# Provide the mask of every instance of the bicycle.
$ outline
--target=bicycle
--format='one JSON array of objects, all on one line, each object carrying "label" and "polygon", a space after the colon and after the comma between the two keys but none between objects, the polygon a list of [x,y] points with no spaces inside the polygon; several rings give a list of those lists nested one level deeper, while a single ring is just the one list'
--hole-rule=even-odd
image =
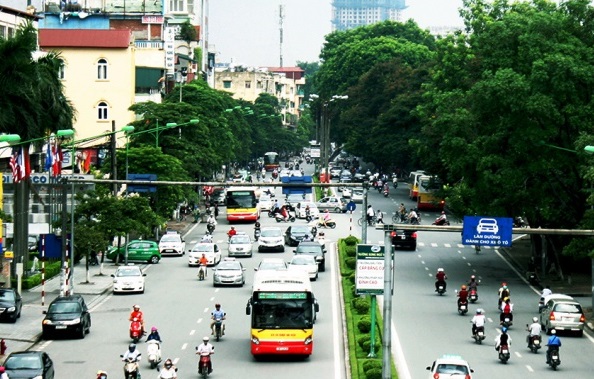
[{"label": "bicycle", "polygon": [[[361,217],[358,221],[358,225],[361,226],[363,225],[363,222],[367,222],[367,217],[365,216],[363,217]],[[372,216],[371,221],[369,224],[371,226],[375,226],[377,222],[377,218],[376,216]]]},{"label": "bicycle", "polygon": [[406,221],[406,216],[398,212],[393,212],[392,221],[394,224],[399,223],[405,223]]}]

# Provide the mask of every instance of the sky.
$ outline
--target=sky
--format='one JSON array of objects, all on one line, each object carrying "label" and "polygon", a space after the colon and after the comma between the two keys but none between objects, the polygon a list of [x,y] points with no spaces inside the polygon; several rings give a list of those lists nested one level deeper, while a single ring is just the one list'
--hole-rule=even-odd
[{"label": "sky", "polygon": [[[298,61],[307,62],[318,61],[325,35],[331,33],[332,0],[210,0],[209,19],[209,50],[216,52],[216,62],[232,62],[249,66],[280,66],[280,30],[279,5],[284,4],[283,33],[283,66],[294,66]],[[462,22],[457,11],[463,0],[406,0],[407,8],[403,13],[403,21],[412,18],[423,28],[434,26],[461,26]]]}]

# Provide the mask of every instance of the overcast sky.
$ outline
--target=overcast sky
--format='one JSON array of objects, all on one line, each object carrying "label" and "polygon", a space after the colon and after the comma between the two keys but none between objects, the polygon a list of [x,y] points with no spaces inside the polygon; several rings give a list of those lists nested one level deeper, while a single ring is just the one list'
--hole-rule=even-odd
[{"label": "overcast sky", "polygon": [[[299,61],[318,61],[321,48],[324,42],[324,36],[331,32],[331,0],[210,0],[209,24],[210,30],[208,41],[212,50],[214,44],[218,62],[233,62],[250,66],[278,66],[280,61],[279,4],[284,3],[283,37],[283,66],[293,66]],[[423,28],[434,26],[461,26],[462,22],[459,17],[457,9],[461,6],[463,0],[407,0],[408,9],[404,10],[404,19],[412,18]]]}]

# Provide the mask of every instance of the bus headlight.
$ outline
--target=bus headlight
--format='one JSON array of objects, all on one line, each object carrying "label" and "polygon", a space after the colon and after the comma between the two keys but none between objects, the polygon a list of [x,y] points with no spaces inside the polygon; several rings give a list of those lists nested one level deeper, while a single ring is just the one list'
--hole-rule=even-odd
[{"label": "bus headlight", "polygon": [[311,337],[307,337],[304,342],[306,346],[307,345],[308,345],[312,343],[312,339]]},{"label": "bus headlight", "polygon": [[259,339],[257,337],[253,336],[252,337],[252,343],[258,345],[259,345]]}]

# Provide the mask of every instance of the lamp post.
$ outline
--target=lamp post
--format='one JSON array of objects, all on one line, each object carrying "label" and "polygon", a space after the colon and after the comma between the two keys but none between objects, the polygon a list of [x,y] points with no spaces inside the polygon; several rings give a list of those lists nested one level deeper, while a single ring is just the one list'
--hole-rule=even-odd
[{"label": "lamp post", "polygon": [[322,144],[321,148],[322,152],[322,166],[321,170],[325,170],[326,180],[328,182],[330,181],[329,176],[329,170],[330,142],[330,134],[331,118],[330,107],[333,102],[340,100],[344,100],[348,99],[348,95],[333,95],[329,100],[324,102],[322,106],[321,129],[321,136]]},{"label": "lamp post", "polygon": [[159,145],[159,136],[163,131],[171,129],[176,127],[180,127],[188,125],[191,125],[199,123],[199,119],[193,119],[188,122],[179,124],[175,123],[167,123],[164,128],[159,125],[157,121],[157,127],[149,129],[136,132],[131,132],[127,135],[128,138],[146,133],[154,133],[156,145],[155,145],[158,149]]},{"label": "lamp post", "polygon": [[[591,305],[593,310],[594,308],[594,257],[592,257],[591,260],[591,279],[592,283],[591,286],[593,290],[592,292],[591,299]],[[588,145],[584,147],[584,151],[588,154],[594,154],[594,146],[590,145]],[[592,190],[592,186],[591,184],[591,188]],[[592,208],[594,209],[594,205]]]},{"label": "lamp post", "polygon": [[[130,136],[134,130],[134,126],[128,125],[126,125],[126,126],[122,128],[126,136],[126,147],[125,168],[125,179],[128,180],[128,160],[129,142]],[[126,196],[128,193],[128,186],[126,183],[126,192],[125,190]]]}]

